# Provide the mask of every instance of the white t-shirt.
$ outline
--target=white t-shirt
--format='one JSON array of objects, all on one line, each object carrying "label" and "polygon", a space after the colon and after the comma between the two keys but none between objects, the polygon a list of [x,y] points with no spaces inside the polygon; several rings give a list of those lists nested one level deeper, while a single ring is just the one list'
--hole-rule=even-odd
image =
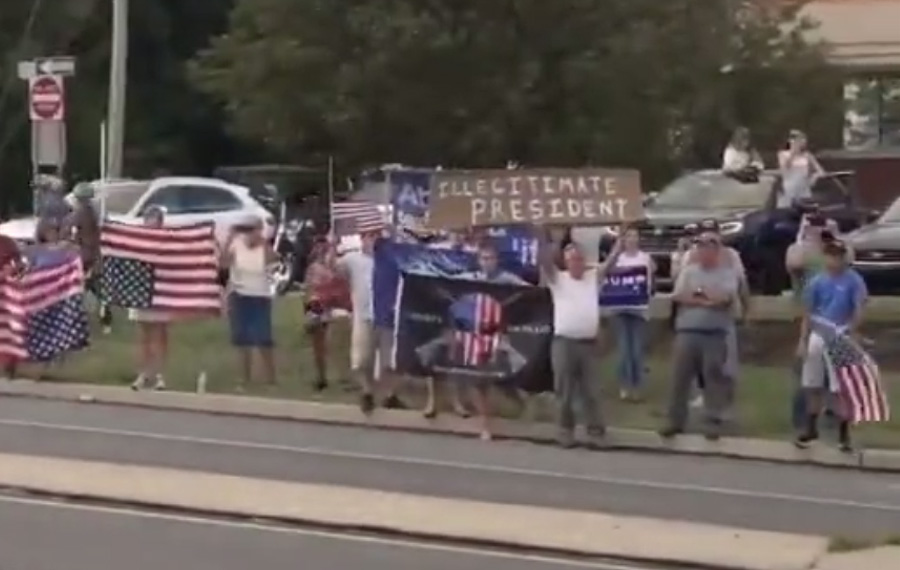
[{"label": "white t-shirt", "polygon": [[558,271],[548,286],[553,300],[554,310],[554,335],[568,339],[585,340],[595,339],[599,331],[599,283],[596,269],[588,269],[581,279],[575,279],[566,271]]},{"label": "white t-shirt", "polygon": [[632,254],[625,252],[621,252],[616,260],[615,266],[623,268],[644,267],[649,267],[651,264],[651,256],[647,253],[642,251],[638,251]]},{"label": "white t-shirt", "polygon": [[229,271],[229,279],[230,289],[240,295],[259,297],[270,297],[272,293],[266,268],[266,250],[264,246],[249,248],[242,237],[238,237],[230,244],[230,252],[232,256],[232,261]]},{"label": "white t-shirt", "polygon": [[722,165],[722,170],[729,172],[734,172],[742,170],[750,166],[752,162],[751,154],[747,151],[737,149],[729,145],[726,148],[723,154]]},{"label": "white t-shirt", "polygon": [[374,267],[374,259],[372,255],[359,251],[352,251],[339,258],[337,263],[338,267],[348,278],[350,284],[353,318],[358,321],[371,321],[373,317],[372,300],[372,283]]}]

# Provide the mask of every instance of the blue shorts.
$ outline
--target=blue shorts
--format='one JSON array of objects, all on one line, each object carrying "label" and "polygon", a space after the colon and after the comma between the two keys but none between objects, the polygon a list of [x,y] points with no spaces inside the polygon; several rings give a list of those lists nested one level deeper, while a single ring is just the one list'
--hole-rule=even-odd
[{"label": "blue shorts", "polygon": [[272,328],[272,300],[268,297],[247,296],[236,293],[231,293],[228,300],[229,304],[229,316],[232,344],[239,347],[273,347]]}]

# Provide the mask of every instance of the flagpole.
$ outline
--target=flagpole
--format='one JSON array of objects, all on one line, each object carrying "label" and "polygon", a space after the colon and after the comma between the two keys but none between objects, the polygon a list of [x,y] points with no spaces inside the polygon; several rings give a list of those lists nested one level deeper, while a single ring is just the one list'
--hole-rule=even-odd
[{"label": "flagpole", "polygon": [[334,186],[335,182],[334,179],[335,175],[334,168],[334,157],[329,154],[328,161],[328,186],[327,190],[328,194],[329,210],[329,233],[334,234],[334,217],[333,213],[334,193]]}]

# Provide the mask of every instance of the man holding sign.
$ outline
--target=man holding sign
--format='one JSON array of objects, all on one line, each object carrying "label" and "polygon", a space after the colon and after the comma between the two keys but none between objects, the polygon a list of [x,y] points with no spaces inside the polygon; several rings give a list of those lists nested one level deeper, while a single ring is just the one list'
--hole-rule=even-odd
[{"label": "man holding sign", "polygon": [[591,169],[547,169],[460,171],[437,171],[432,178],[429,208],[429,225],[434,228],[455,229],[470,227],[533,224],[540,226],[559,225],[593,226],[637,220],[643,218],[643,203],[639,173],[633,170]]}]

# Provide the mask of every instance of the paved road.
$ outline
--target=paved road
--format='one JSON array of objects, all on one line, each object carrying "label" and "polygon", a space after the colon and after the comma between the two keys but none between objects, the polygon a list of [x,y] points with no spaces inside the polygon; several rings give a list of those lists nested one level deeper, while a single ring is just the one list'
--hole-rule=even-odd
[{"label": "paved road", "polygon": [[894,533],[900,529],[900,476],[698,457],[570,451],[518,442],[493,442],[429,435],[68,403],[10,399],[0,401],[0,452],[42,455],[192,469],[281,480],[342,485],[445,497],[590,510],[731,525],[766,530],[862,537]]},{"label": "paved road", "polygon": [[153,570],[168,569],[213,570],[244,570],[255,568],[270,570],[328,570],[365,568],[371,570],[465,570],[487,568],[499,570],[646,570],[639,567],[559,560],[551,558],[377,539],[373,538],[189,518],[127,510],[116,510],[29,500],[21,501],[0,496],[0,535],[3,545],[3,570]]}]

